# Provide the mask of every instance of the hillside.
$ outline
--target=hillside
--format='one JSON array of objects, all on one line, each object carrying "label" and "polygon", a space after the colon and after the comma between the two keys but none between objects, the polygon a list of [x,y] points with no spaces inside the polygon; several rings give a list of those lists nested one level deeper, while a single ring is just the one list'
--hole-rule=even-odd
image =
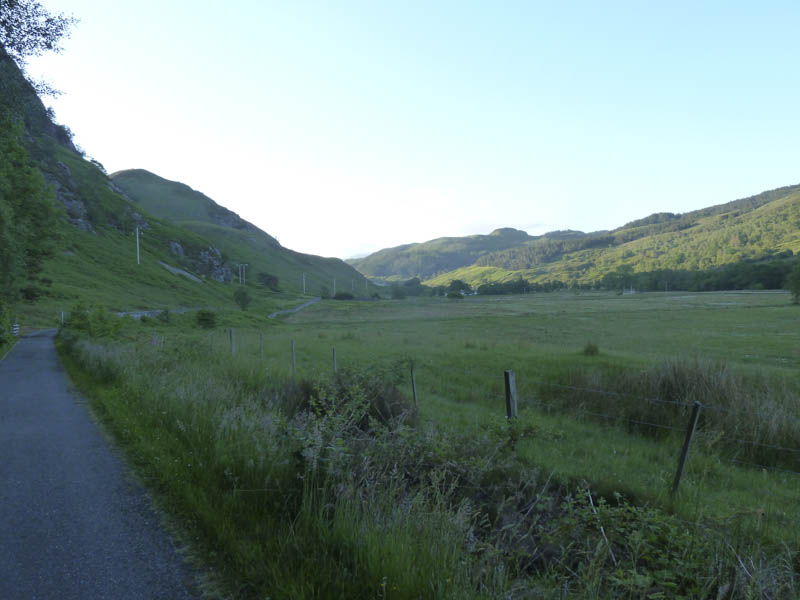
[{"label": "hillside", "polygon": [[[465,255],[459,267],[447,269],[453,262],[440,261],[433,242],[384,250],[352,263],[364,272],[380,272],[385,278],[419,276],[431,285],[445,285],[455,278],[471,284],[511,281],[520,277],[535,282],[555,281],[582,283],[592,283],[625,265],[637,272],[673,269],[689,271],[714,268],[745,260],[757,260],[783,253],[800,252],[800,184],[769,191],[754,196],[683,214],[659,213],[626,224],[614,230],[586,234],[579,232],[555,232],[527,239],[505,248],[491,249],[478,245],[484,236],[447,239],[450,245],[455,246],[462,240],[472,240],[475,259]],[[416,263],[426,265],[425,272],[413,273],[404,257],[405,247],[413,251]]]},{"label": "hillside", "polygon": [[[261,272],[278,277],[280,289],[302,292],[302,276],[306,273],[306,293],[320,294],[327,291],[332,293],[335,279],[338,291],[374,292],[375,288],[355,269],[338,258],[327,258],[295,252],[280,245],[276,239],[201,193],[182,183],[167,180],[145,170],[135,169],[113,173],[110,177],[115,186],[136,206],[147,212],[199,235],[214,244],[231,265],[247,264],[246,275],[255,282]],[[176,247],[172,253],[181,260],[180,249]]]},{"label": "hillside", "polygon": [[482,256],[491,252],[500,251],[517,246],[533,238],[523,231],[510,228],[498,229],[487,235],[473,235],[465,237],[442,237],[422,243],[409,244],[381,250],[363,258],[350,260],[347,262],[367,276],[389,280],[416,277],[428,279],[438,274],[472,264]]},{"label": "hillside", "polygon": [[[195,191],[181,199],[176,193],[153,193],[164,180],[151,175],[151,188],[143,196],[158,203],[135,202],[104,171],[101,164],[83,155],[72,143],[70,129],[56,123],[12,60],[0,51],[0,206],[0,277],[3,287],[0,302],[10,307],[9,316],[23,323],[55,324],[61,311],[68,311],[78,301],[119,311],[204,306],[236,309],[233,293],[238,263],[249,263],[247,286],[253,299],[250,312],[258,314],[295,304],[302,293],[302,272],[306,273],[308,296],[331,288],[335,277],[346,289],[360,283],[363,292],[366,279],[342,261],[301,254],[281,247],[273,238]],[[257,275],[261,270],[278,278],[277,287],[271,279],[270,286],[260,285]],[[140,234],[140,264],[137,264],[136,229]],[[190,190],[185,186],[170,182],[168,189]],[[183,216],[196,221],[178,221]]]}]

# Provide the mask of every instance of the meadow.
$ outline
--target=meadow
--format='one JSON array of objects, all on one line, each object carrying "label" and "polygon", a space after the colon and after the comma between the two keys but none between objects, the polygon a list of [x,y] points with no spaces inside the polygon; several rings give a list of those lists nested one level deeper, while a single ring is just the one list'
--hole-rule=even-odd
[{"label": "meadow", "polygon": [[[192,543],[199,563],[212,566],[208,592],[239,597],[633,597],[793,597],[797,592],[800,474],[800,421],[797,330],[798,309],[784,292],[637,294],[569,293],[451,299],[416,298],[399,301],[323,301],[293,315],[269,321],[258,313],[223,312],[213,329],[198,328],[192,313],[137,322],[94,315],[82,324],[75,320],[61,334],[62,356],[92,405]],[[692,402],[704,404],[678,495],[669,493]],[[503,370],[516,373],[520,412],[518,419],[506,420]],[[410,377],[413,361],[419,406],[413,404]]]}]

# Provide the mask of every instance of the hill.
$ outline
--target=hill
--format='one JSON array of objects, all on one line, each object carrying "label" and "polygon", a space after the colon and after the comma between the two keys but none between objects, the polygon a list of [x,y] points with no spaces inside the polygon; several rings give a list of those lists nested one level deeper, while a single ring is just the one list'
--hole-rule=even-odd
[{"label": "hill", "polygon": [[[248,262],[247,285],[254,300],[249,311],[259,314],[294,304],[302,293],[302,273],[306,273],[306,291],[311,296],[332,288],[334,278],[349,289],[359,284],[363,292],[367,280],[341,260],[301,254],[282,247],[275,239],[188,187],[147,174],[148,189],[130,190],[140,201],[136,202],[106,174],[100,163],[87,157],[72,144],[70,129],[55,122],[14,62],[0,49],[0,242],[0,304],[11,308],[5,313],[0,305],[0,319],[20,317],[22,323],[51,324],[78,301],[100,305],[116,311],[202,306],[236,309],[233,296],[238,264]],[[258,277],[260,270],[272,276],[268,285],[260,285]],[[137,265],[136,230],[139,234],[140,260]]]},{"label": "hill", "polygon": [[362,273],[370,277],[388,280],[405,279],[416,277],[427,280],[438,274],[472,264],[485,254],[514,247],[532,239],[526,232],[510,228],[498,229],[487,235],[473,235],[465,237],[442,237],[422,243],[409,244],[381,250],[366,257],[347,261]]},{"label": "hill", "polygon": [[[621,268],[643,273],[665,269],[693,271],[711,269],[742,261],[763,259],[800,252],[800,184],[776,189],[753,196],[683,214],[659,213],[633,221],[611,231],[586,233],[572,231],[548,233],[542,236],[527,238],[501,249],[479,244],[489,236],[471,236],[467,238],[445,238],[450,247],[458,247],[460,240],[470,240],[472,254],[450,255],[450,261],[441,260],[435,248],[439,240],[384,250],[351,263],[364,272],[390,278],[417,276],[432,285],[445,285],[455,278],[474,285],[515,280],[520,277],[533,282],[553,281],[590,284]],[[410,254],[414,256],[414,264],[405,258]],[[414,273],[414,265],[426,266]],[[459,259],[460,266],[451,267]]]},{"label": "hill", "polygon": [[[335,285],[338,291],[373,292],[375,289],[362,274],[339,258],[327,258],[300,253],[284,248],[276,239],[201,193],[182,183],[168,180],[142,169],[114,172],[110,177],[114,185],[136,206],[147,212],[199,235],[214,244],[231,264],[247,264],[246,273],[254,282],[262,272],[279,278],[279,288],[302,293],[303,272],[306,280],[306,291],[313,294],[332,293]],[[181,249],[174,247],[173,253],[179,260]],[[190,260],[185,263],[192,266]]]}]

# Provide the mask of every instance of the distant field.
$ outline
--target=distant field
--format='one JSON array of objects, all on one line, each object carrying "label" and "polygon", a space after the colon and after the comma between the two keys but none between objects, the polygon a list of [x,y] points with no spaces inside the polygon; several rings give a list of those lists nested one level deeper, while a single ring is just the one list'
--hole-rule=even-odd
[{"label": "distant field", "polygon": [[[800,361],[800,346],[797,339],[800,311],[786,292],[718,292],[710,293],[658,293],[622,295],[611,293],[560,293],[517,296],[472,297],[460,301],[441,298],[415,298],[399,301],[363,302],[323,302],[283,320],[280,327],[270,329],[272,341],[293,337],[308,365],[321,365],[335,344],[341,361],[360,360],[369,357],[412,357],[429,364],[454,363],[500,377],[496,369],[511,368],[538,373],[543,367],[535,361],[587,360],[578,353],[589,340],[599,346],[601,358],[633,364],[643,364],[679,357],[699,357],[728,361],[743,367],[793,372]],[[269,343],[268,357],[285,362],[282,344]]]}]

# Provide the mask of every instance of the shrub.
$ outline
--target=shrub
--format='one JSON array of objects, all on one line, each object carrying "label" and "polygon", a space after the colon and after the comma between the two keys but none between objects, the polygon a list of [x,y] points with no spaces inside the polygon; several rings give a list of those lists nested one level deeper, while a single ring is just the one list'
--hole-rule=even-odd
[{"label": "shrub", "polygon": [[207,310],[199,310],[196,314],[195,319],[198,326],[205,329],[211,329],[216,326],[217,316],[213,311]]},{"label": "shrub", "polygon": [[9,342],[11,338],[11,326],[9,314],[7,309],[0,304],[0,346],[4,345],[4,344]]},{"label": "shrub", "polygon": [[248,306],[250,305],[252,299],[248,291],[243,287],[238,287],[234,292],[233,296],[234,300],[241,310],[246,311]]},{"label": "shrub", "polygon": [[353,294],[348,292],[338,292],[334,297],[335,300],[353,300],[354,298]]},{"label": "shrub", "polygon": [[163,323],[169,323],[171,318],[170,313],[168,309],[166,309],[158,313],[158,314],[156,318]]},{"label": "shrub", "polygon": [[449,291],[446,296],[449,299],[462,300],[465,298],[464,297],[460,291]]},{"label": "shrub", "polygon": [[583,354],[587,356],[595,356],[599,354],[599,350],[598,346],[591,342],[587,342],[583,350]]}]

